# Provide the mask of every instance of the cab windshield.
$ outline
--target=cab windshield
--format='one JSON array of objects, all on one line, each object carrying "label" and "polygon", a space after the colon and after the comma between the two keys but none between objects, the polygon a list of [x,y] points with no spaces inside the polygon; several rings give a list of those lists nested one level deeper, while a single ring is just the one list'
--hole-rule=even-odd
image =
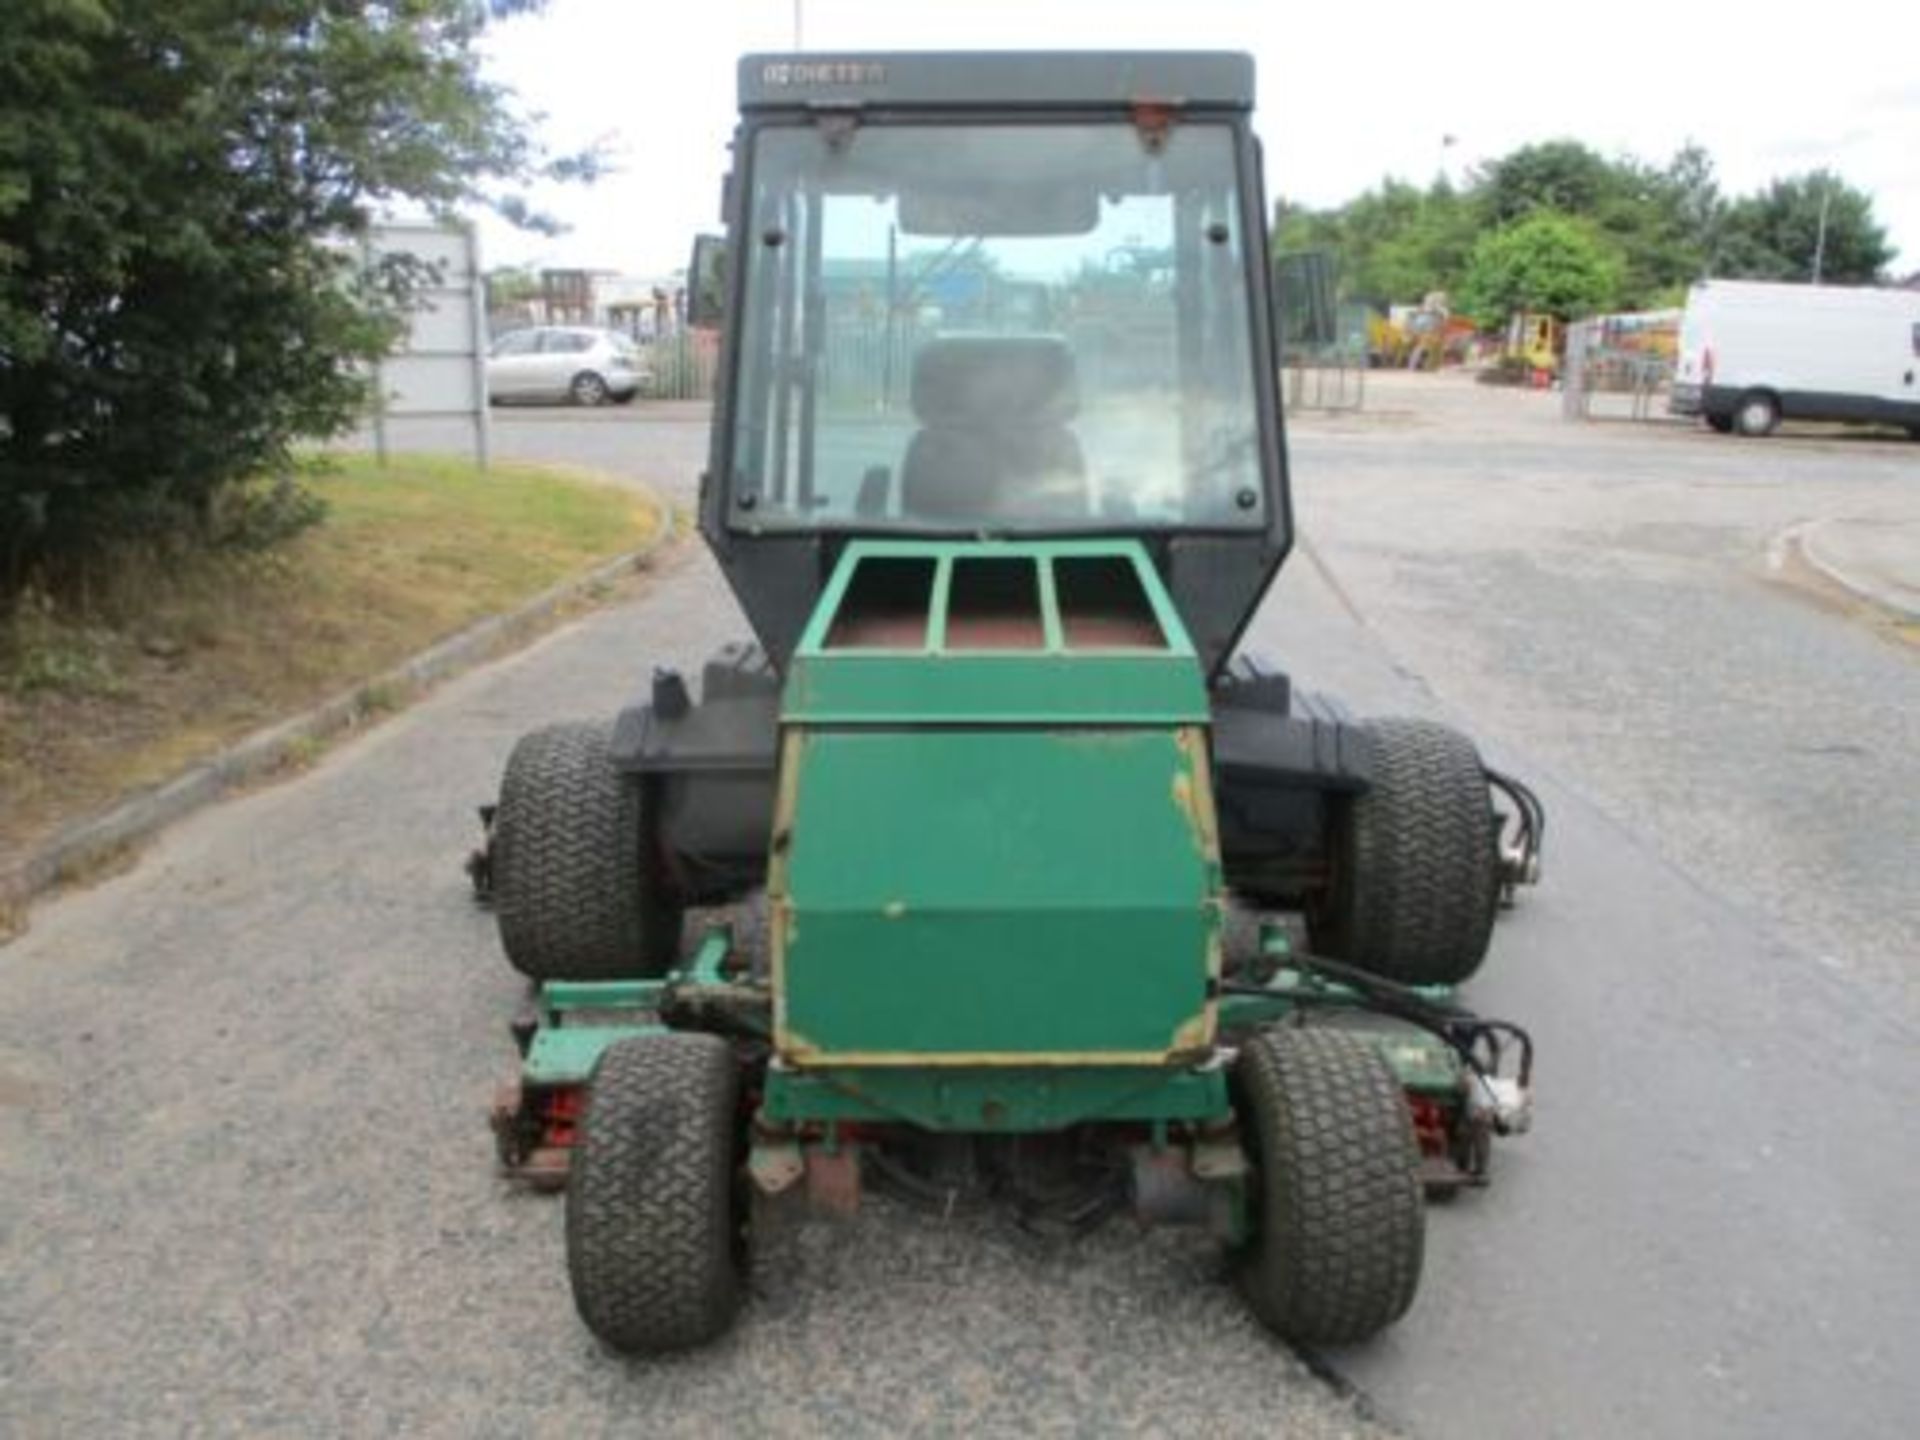
[{"label": "cab windshield", "polygon": [[1265,521],[1243,219],[1237,197],[1234,131],[1222,123],[1177,124],[1155,135],[1126,124],[867,125],[832,118],[813,125],[759,129],[753,144],[732,455],[731,522],[739,527],[1051,531],[1159,527],[1258,529]]}]

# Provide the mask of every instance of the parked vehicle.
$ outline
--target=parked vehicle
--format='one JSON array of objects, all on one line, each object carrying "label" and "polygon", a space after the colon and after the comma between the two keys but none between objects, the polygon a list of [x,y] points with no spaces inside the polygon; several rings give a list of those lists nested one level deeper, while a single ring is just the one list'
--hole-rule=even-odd
[{"label": "parked vehicle", "polygon": [[[1542,810],[1526,786],[1486,767],[1470,737],[1426,719],[1361,719],[1234,648],[1293,542],[1251,58],[1233,53],[749,56],[741,61],[725,292],[690,295],[689,325],[726,325],[700,528],[757,637],[715,651],[696,680],[664,667],[615,719],[551,723],[515,744],[469,873],[495,908],[507,961],[541,988],[513,1031],[520,1058],[492,1113],[503,1165],[533,1185],[565,1184],[568,1272],[580,1317],[613,1350],[663,1352],[716,1339],[750,1290],[751,1247],[784,1205],[851,1211],[868,1183],[948,1208],[1000,1196],[1032,1224],[1079,1231],[1120,1210],[1218,1236],[1256,1316],[1296,1344],[1355,1344],[1397,1320],[1413,1300],[1425,1245],[1422,1196],[1484,1186],[1494,1139],[1528,1128],[1533,1045],[1521,1028],[1469,1014],[1448,991],[1480,968],[1502,896],[1538,878]],[[898,326],[898,345],[844,346],[880,296],[887,313],[940,310],[939,328]],[[764,894],[766,925],[738,936],[710,908]],[[1298,916],[1228,945],[1224,918],[1249,910]],[[684,943],[693,908],[710,911],[702,939]]]},{"label": "parked vehicle", "polygon": [[1701,416],[1718,432],[1764,437],[1784,419],[1894,424],[1920,439],[1920,293],[1902,290],[1716,280],[1706,280],[1691,288],[1681,326],[1679,354],[1669,408],[1676,415]]},{"label": "parked vehicle", "polygon": [[587,327],[539,327],[508,332],[493,343],[487,362],[488,397],[491,402],[543,400],[588,405],[629,402],[649,378],[645,361],[632,341],[617,332]]}]

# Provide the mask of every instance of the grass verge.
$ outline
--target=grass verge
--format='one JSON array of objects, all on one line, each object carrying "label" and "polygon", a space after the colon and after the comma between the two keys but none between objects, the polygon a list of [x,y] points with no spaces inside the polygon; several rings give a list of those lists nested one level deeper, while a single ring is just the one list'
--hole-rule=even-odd
[{"label": "grass verge", "polygon": [[58,605],[32,596],[0,628],[0,872],[67,822],[100,809],[128,791],[159,782],[243,736],[370,678],[481,618],[512,609],[547,588],[651,539],[670,518],[646,496],[546,466],[497,465],[483,475],[466,462],[434,457],[398,457],[383,471],[367,457],[344,457],[310,485],[327,505],[323,521],[264,554],[207,553],[186,559],[125,553],[81,596]]}]

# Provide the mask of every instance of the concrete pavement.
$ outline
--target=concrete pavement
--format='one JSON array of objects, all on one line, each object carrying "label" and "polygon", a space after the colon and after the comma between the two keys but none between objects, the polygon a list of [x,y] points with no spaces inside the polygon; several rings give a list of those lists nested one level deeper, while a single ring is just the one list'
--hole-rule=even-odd
[{"label": "concrete pavement", "polygon": [[1246,1316],[1210,1247],[1178,1232],[1139,1236],[1118,1225],[1077,1247],[1033,1239],[997,1217],[951,1221],[876,1204],[852,1228],[813,1225],[763,1244],[744,1321],[722,1344],[681,1359],[631,1364],[602,1353],[571,1313],[556,1201],[517,1193],[496,1177],[484,1106],[513,1057],[504,1027],[522,994],[457,863],[514,736],[555,716],[605,714],[660,661],[692,665],[737,624],[712,567],[689,550],[646,597],[560,630],[519,657],[463,678],[290,783],[199,814],[164,837],[134,873],[43,907],[29,935],[0,956],[0,1434],[649,1435],[1139,1432],[1198,1416],[1218,1435],[1370,1436],[1381,1432]]},{"label": "concrete pavement", "polygon": [[[1472,1002],[1528,1024],[1541,1043],[1539,1124],[1501,1155],[1495,1188],[1432,1213],[1427,1279],[1409,1320],[1369,1347],[1328,1358],[1371,1399],[1364,1414],[1250,1325],[1203,1244],[1115,1227],[1076,1247],[1039,1247],[993,1217],[950,1225],[877,1207],[850,1231],[812,1225],[763,1247],[744,1325],[718,1348],[664,1364],[615,1363],[590,1343],[567,1305],[556,1205],[507,1193],[492,1177],[482,1113],[518,990],[456,866],[513,735],[558,714],[603,714],[658,661],[691,663],[739,623],[710,566],[691,553],[642,600],[574,624],[518,658],[467,677],[289,785],[206,812],[167,836],[136,872],[47,907],[0,967],[0,1432],[566,1433],[1071,1432],[1369,1433],[1378,1420],[1433,1436],[1902,1434],[1920,1407],[1911,1276],[1920,1273],[1920,1152],[1907,1109],[1920,1081],[1912,959],[1920,675],[1909,652],[1770,583],[1767,540],[1809,515],[1911,516],[1912,452],[1898,446],[1734,445],[1678,430],[1563,426],[1529,396],[1486,396],[1439,386],[1375,387],[1376,415],[1295,424],[1295,474],[1308,535],[1248,639],[1362,708],[1456,718],[1549,801],[1548,882],[1505,921]],[[664,443],[641,423],[538,421],[513,434],[552,458],[642,468],[673,446],[698,453],[697,426]]]}]

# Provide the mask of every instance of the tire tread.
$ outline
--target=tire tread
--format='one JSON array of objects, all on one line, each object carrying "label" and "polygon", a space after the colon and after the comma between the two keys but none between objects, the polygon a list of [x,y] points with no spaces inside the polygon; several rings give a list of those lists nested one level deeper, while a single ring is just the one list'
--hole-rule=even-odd
[{"label": "tire tread", "polygon": [[512,966],[534,980],[610,980],[660,975],[677,959],[682,929],[682,908],[666,894],[647,852],[647,832],[639,787],[616,772],[609,757],[610,726],[589,722],[563,722],[531,732],[517,743],[507,764],[494,825],[492,851],[496,915],[502,945]]},{"label": "tire tread", "polygon": [[1493,830],[1494,817],[1484,767],[1471,740],[1449,727],[1425,720],[1393,718],[1369,721],[1364,729],[1373,762],[1373,787],[1352,801],[1345,819],[1346,840],[1331,913],[1315,927],[1314,943],[1331,955],[1389,979],[1412,984],[1457,984],[1478,970],[1490,943],[1498,896],[1498,859]]},{"label": "tire tread", "polygon": [[1364,1340],[1399,1319],[1413,1302],[1423,1265],[1425,1216],[1418,1174],[1419,1152],[1402,1088],[1371,1040],[1343,1031],[1302,1027],[1269,1030],[1253,1037],[1241,1050],[1234,1077],[1241,1120],[1258,1158],[1254,1239],[1237,1257],[1240,1286],[1257,1318],[1287,1340],[1308,1344],[1345,1344]]},{"label": "tire tread", "polygon": [[565,1218],[568,1271],[576,1306],[587,1327],[610,1347],[627,1354],[686,1349],[710,1341],[728,1327],[740,1303],[743,1246],[736,1220],[738,1074],[731,1049],[721,1038],[695,1032],[637,1036],[608,1047],[594,1071],[566,1195]]}]

